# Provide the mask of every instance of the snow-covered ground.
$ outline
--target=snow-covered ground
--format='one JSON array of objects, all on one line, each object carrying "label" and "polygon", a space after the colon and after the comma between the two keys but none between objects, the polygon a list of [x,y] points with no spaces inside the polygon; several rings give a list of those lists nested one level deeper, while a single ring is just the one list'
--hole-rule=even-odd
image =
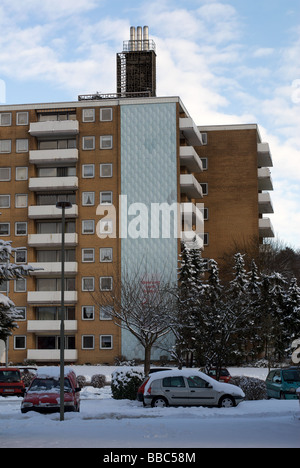
[{"label": "snow-covered ground", "polygon": [[[59,420],[59,414],[42,415],[35,413],[21,414],[20,408],[21,400],[15,397],[0,398],[0,448],[16,448],[20,447],[33,448],[96,448],[109,449],[144,448],[153,449],[168,448],[175,449],[223,447],[281,447],[300,448],[300,407],[298,401],[263,400],[242,402],[238,407],[226,409],[197,407],[159,408],[144,408],[142,404],[136,401],[122,400],[115,400],[111,398],[110,386],[100,389],[85,387],[81,392],[81,413],[66,413],[64,422]],[[110,382],[112,372],[115,368],[103,366],[73,366],[77,375],[85,375],[88,380],[94,374],[104,374]],[[266,369],[244,368],[229,368],[231,375],[245,375],[265,379],[267,373]]]}]

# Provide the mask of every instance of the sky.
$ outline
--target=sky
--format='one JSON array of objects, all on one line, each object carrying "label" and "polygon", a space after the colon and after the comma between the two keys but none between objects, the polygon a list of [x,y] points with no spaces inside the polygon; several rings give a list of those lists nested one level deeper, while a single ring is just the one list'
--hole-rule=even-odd
[{"label": "sky", "polygon": [[273,160],[272,177],[274,190],[271,194],[275,213],[268,216],[273,224],[276,240],[295,249],[300,249],[300,192],[299,188],[300,168],[300,0],[157,0],[151,1],[115,0],[0,0],[0,104],[13,104],[70,101],[77,100],[79,94],[116,93],[116,53],[123,51],[123,41],[130,39],[130,26],[149,26],[151,39],[155,40],[157,53],[157,96],[179,96],[197,125],[258,124],[263,142],[269,142]]}]

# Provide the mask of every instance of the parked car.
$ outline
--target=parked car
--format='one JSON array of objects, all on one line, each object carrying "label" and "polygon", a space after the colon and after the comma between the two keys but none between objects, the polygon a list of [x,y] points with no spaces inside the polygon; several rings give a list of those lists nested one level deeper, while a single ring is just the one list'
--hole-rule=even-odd
[{"label": "parked car", "polygon": [[[36,376],[33,379],[24,397],[21,407],[21,412],[26,413],[29,411],[34,411],[42,413],[59,412],[60,410],[60,367],[47,367],[38,369]],[[81,389],[77,385],[76,376],[73,370],[66,367],[65,369],[64,386],[64,412],[76,411],[80,412],[80,397],[79,393]]]},{"label": "parked car", "polygon": [[137,400],[141,402],[144,402],[144,392],[145,386],[148,381],[151,374],[163,371],[171,370],[172,369],[164,368],[154,368],[150,369],[148,376],[146,376],[142,384],[138,389],[137,394]]},{"label": "parked car", "polygon": [[[232,377],[231,376],[229,372],[226,368],[222,368],[220,371],[220,374],[219,381],[226,383],[229,383]],[[217,369],[215,368],[211,368],[207,371],[207,375],[208,375],[214,379],[216,379]]]},{"label": "parked car", "polygon": [[176,370],[158,373],[151,375],[145,386],[144,393],[144,403],[153,407],[178,406],[207,406],[234,407],[244,399],[245,395],[239,387],[229,384],[219,382],[199,371],[190,369],[188,370]]},{"label": "parked car", "polygon": [[0,396],[24,396],[25,390],[25,386],[23,381],[21,377],[21,373],[19,368],[0,367]]},{"label": "parked car", "polygon": [[267,377],[266,382],[267,394],[268,398],[285,399],[297,399],[297,389],[300,385],[300,367],[289,367],[291,368],[275,369],[270,371]]}]

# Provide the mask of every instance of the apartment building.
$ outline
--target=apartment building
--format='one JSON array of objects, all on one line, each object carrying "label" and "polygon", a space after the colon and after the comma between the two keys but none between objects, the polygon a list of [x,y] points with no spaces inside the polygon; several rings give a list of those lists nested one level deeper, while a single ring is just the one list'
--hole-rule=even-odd
[{"label": "apartment building", "polygon": [[[57,201],[70,201],[73,207],[66,211],[65,252],[65,361],[75,363],[112,363],[115,357],[122,354],[131,358],[138,355],[140,351],[136,343],[115,325],[105,309],[96,304],[94,298],[99,291],[105,292],[113,289],[113,280],[135,264],[146,261],[148,271],[168,270],[176,279],[177,263],[180,240],[175,234],[166,237],[151,234],[151,219],[147,220],[149,233],[132,235],[132,222],[136,221],[138,213],[129,209],[138,209],[141,204],[151,210],[151,204],[179,204],[185,212],[194,211],[193,224],[196,218],[194,200],[202,198],[202,188],[193,173],[201,171],[201,161],[194,148],[203,144],[201,134],[179,98],[85,99],[81,98],[78,102],[4,106],[0,106],[0,175],[1,179],[0,202],[1,215],[0,222],[1,238],[11,240],[14,247],[22,248],[15,253],[14,263],[27,263],[38,269],[30,277],[1,285],[2,293],[7,293],[24,315],[13,335],[9,340],[9,360],[18,363],[28,360],[40,363],[59,362],[59,340],[61,292],[61,211],[56,206]],[[155,358],[159,359],[161,351],[157,350]],[[111,216],[113,209],[116,214],[115,221]],[[200,246],[202,241],[198,235],[197,240]]]}]

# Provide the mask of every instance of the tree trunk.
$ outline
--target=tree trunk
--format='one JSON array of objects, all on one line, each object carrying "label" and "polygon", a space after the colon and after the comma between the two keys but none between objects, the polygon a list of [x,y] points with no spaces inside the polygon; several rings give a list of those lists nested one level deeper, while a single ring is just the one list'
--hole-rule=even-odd
[{"label": "tree trunk", "polygon": [[151,350],[152,346],[150,345],[145,345],[145,354],[144,367],[144,371],[145,375],[148,375],[150,370],[151,358]]}]

